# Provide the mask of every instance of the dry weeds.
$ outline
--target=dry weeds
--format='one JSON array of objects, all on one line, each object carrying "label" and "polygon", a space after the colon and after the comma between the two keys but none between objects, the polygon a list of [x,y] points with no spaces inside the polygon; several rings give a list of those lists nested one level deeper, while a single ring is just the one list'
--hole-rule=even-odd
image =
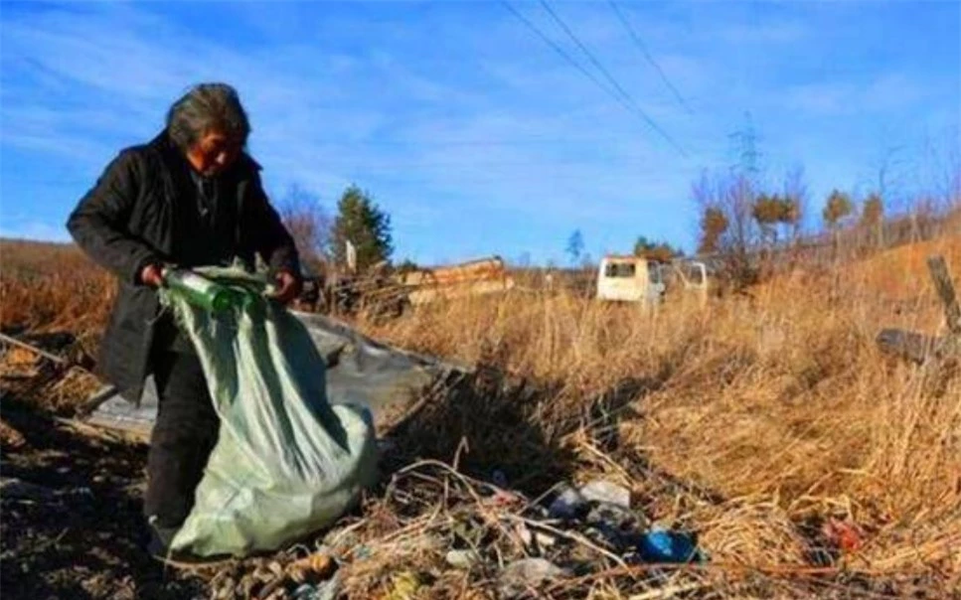
[{"label": "dry weeds", "polygon": [[[910,366],[885,358],[875,349],[874,336],[885,325],[943,334],[942,315],[923,263],[928,254],[942,253],[961,274],[961,239],[953,237],[883,254],[861,264],[845,265],[833,273],[801,272],[753,290],[752,296],[716,300],[702,310],[693,305],[665,306],[654,315],[562,295],[515,294],[496,301],[475,300],[422,310],[413,316],[378,327],[374,333],[397,344],[468,361],[493,360],[511,374],[549,390],[526,415],[543,435],[555,437],[557,449],[575,453],[574,478],[585,479],[600,471],[617,476],[648,502],[645,508],[651,518],[700,530],[702,544],[716,562],[751,566],[824,564],[854,566],[877,573],[936,573],[957,584],[961,575],[961,386],[957,365]],[[821,525],[831,517],[856,524],[864,533],[864,546],[844,555],[823,556]],[[652,469],[701,490],[663,485]],[[491,454],[486,443],[467,439]]]},{"label": "dry weeds", "polygon": [[[443,568],[443,555],[459,518],[481,518],[487,537],[486,552],[507,558],[525,553],[497,522],[484,521],[479,490],[495,468],[504,472],[510,485],[532,499],[563,478],[581,481],[603,474],[630,487],[637,504],[651,521],[695,530],[712,561],[705,567],[650,572],[613,565],[551,589],[551,594],[597,597],[666,597],[666,592],[702,596],[837,596],[916,593],[933,598],[956,594],[961,582],[961,380],[957,364],[908,365],[883,357],[873,340],[881,326],[943,334],[942,315],[922,262],[929,253],[944,253],[958,280],[961,270],[961,238],[952,237],[896,250],[832,270],[801,270],[752,290],[751,295],[714,299],[703,309],[693,302],[677,302],[648,313],[559,293],[524,292],[426,307],[389,323],[358,323],[369,333],[406,348],[482,365],[477,379],[432,402],[398,433],[397,462],[405,465],[426,458],[457,466],[456,473],[431,463],[398,474],[382,496],[371,499],[351,538],[368,550],[364,561],[348,555],[344,576],[357,597],[391,590],[399,570],[435,573],[423,594],[456,597],[487,588],[490,573],[453,573]],[[79,260],[58,258],[32,270],[28,260],[10,268],[14,250],[3,244],[2,326],[97,331],[112,293],[110,279]],[[826,522],[844,522],[859,531],[857,548],[842,549],[824,534]]]}]

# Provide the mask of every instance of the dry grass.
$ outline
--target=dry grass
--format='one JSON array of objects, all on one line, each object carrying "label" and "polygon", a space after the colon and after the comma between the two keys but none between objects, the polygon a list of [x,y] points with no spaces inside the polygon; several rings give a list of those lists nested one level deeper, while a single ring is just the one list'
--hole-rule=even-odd
[{"label": "dry grass", "polygon": [[[752,295],[714,300],[705,308],[681,301],[650,314],[562,294],[521,293],[426,307],[387,324],[359,323],[369,333],[406,348],[485,365],[468,391],[434,401],[404,430],[399,455],[408,461],[421,456],[455,464],[480,479],[501,468],[512,485],[534,497],[562,477],[581,481],[602,474],[628,485],[650,520],[695,529],[714,566],[694,577],[661,579],[656,583],[703,595],[722,590],[740,595],[791,597],[802,593],[841,597],[862,593],[906,593],[918,587],[927,596],[947,595],[961,586],[961,381],[957,365],[908,366],[878,354],[873,339],[882,326],[943,333],[942,316],[922,260],[932,252],[946,255],[957,279],[961,272],[961,238],[952,237],[890,252],[828,272],[800,271],[752,290]],[[362,528],[374,558],[353,568],[357,593],[389,588],[392,571],[441,564],[455,488],[468,503],[475,501],[465,480],[432,470],[419,479],[405,476],[409,486],[399,500],[396,486],[370,503]],[[108,278],[68,251],[35,270],[3,244],[2,324],[48,328],[97,329],[113,289]],[[637,575],[613,572],[578,582],[580,595],[620,598],[624,589],[645,590]],[[836,552],[820,532],[830,518],[857,525],[864,541],[856,551]],[[468,588],[466,579],[443,574],[434,587],[452,596]]]},{"label": "dry grass", "polygon": [[[801,272],[754,290],[753,297],[729,298],[702,308],[669,305],[653,315],[561,295],[516,294],[497,301],[479,300],[423,310],[413,316],[375,328],[374,333],[397,344],[468,361],[493,361],[512,375],[547,390],[524,415],[557,450],[575,453],[573,476],[582,479],[600,471],[618,477],[646,501],[645,511],[654,519],[694,527],[714,561],[746,565],[809,565],[821,523],[832,516],[860,525],[866,544],[843,562],[876,572],[937,572],[957,583],[961,574],[961,382],[956,365],[909,366],[884,358],[872,341],[881,327],[894,326],[941,334],[942,315],[927,276],[923,258],[932,253],[944,253],[956,274],[961,272],[961,239],[954,237],[899,250],[839,269],[840,276]],[[674,491],[652,472],[695,485],[699,493],[684,488]],[[495,456],[494,441],[471,440],[467,442]],[[444,431],[452,439],[465,431]]]},{"label": "dry grass", "polygon": [[73,246],[22,241],[0,240],[0,328],[25,327],[34,332],[69,330],[76,334],[99,334],[103,327],[115,293],[115,283],[111,276],[94,264]]}]

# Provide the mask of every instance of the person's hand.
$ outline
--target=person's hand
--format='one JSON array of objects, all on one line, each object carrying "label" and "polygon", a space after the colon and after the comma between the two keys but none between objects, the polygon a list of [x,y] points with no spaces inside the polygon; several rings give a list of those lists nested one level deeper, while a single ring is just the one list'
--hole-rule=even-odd
[{"label": "person's hand", "polygon": [[143,284],[152,287],[157,288],[161,287],[163,280],[161,268],[159,265],[151,264],[143,268],[140,274],[140,279]]},{"label": "person's hand", "polygon": [[287,304],[297,298],[301,290],[301,280],[288,271],[279,271],[276,277],[278,288],[271,297],[280,303]]}]

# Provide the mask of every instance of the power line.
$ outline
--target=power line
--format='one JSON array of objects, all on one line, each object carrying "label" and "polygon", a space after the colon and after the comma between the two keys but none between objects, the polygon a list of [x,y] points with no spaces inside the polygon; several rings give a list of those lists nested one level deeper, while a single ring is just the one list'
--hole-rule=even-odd
[{"label": "power line", "polygon": [[628,32],[635,44],[648,62],[656,71],[659,75],[662,81],[670,90],[679,104],[689,113],[693,114],[693,110],[687,104],[679,92],[671,82],[658,64],[649,52],[639,35],[613,0],[608,0],[611,7],[620,21]]},{"label": "power line", "polygon": [[683,149],[670,135],[653,121],[637,104],[633,98],[617,81],[596,57],[556,13],[545,0],[540,0],[540,3],[553,19],[580,49],[620,95],[623,101],[628,105],[630,110],[636,114],[663,137],[681,154],[686,157],[687,153]]},{"label": "power line", "polygon": [[578,62],[569,55],[564,49],[551,39],[518,11],[506,0],[501,0],[501,4],[532,31],[553,49],[557,53],[569,63],[599,87],[607,94],[612,96],[616,100],[620,99],[592,73],[587,70]]},{"label": "power line", "polygon": [[667,134],[650,119],[639,107],[633,106],[601,82],[595,75],[588,71],[578,62],[574,59],[561,47],[547,36],[529,20],[520,13],[506,0],[501,0],[501,4],[513,15],[547,44],[566,61],[591,80],[596,85],[628,111],[639,117],[669,141],[676,150],[683,156],[687,156],[686,152]]}]

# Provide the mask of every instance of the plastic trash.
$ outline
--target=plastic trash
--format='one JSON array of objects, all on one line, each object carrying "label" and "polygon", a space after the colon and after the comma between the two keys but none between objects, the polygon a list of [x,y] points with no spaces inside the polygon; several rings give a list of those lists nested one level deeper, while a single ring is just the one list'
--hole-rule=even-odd
[{"label": "plastic trash", "polygon": [[515,532],[525,546],[531,552],[535,554],[556,544],[559,541],[555,535],[537,530],[533,531],[523,523],[517,523],[515,526]]},{"label": "plastic trash", "polygon": [[822,533],[829,542],[836,547],[845,552],[854,552],[861,548],[864,538],[864,532],[857,524],[832,517],[822,525]]},{"label": "plastic trash", "polygon": [[542,558],[528,558],[513,562],[506,566],[499,577],[498,592],[505,597],[515,597],[529,590],[537,590],[545,581],[570,576],[569,572]]},{"label": "plastic trash", "polygon": [[481,562],[481,557],[475,550],[469,549],[458,550],[457,549],[448,551],[445,557],[446,563],[452,567],[466,570]]},{"label": "plastic trash", "polygon": [[641,517],[634,512],[619,505],[605,502],[600,502],[592,506],[585,519],[586,523],[593,525],[603,525],[618,530],[624,530],[629,529],[639,530],[643,528],[644,524]]},{"label": "plastic trash", "polygon": [[616,505],[626,509],[630,509],[631,494],[629,489],[607,480],[593,480],[580,488],[579,491],[582,497],[588,501],[604,502]]},{"label": "plastic trash", "polygon": [[548,514],[550,518],[557,519],[569,520],[577,518],[587,511],[588,505],[587,500],[583,497],[579,491],[565,484],[558,495],[554,499],[548,507]]},{"label": "plastic trash", "polygon": [[600,502],[593,505],[585,520],[592,530],[602,539],[619,550],[624,551],[634,547],[638,542],[639,537],[644,525],[644,518],[619,505],[605,502]]},{"label": "plastic trash", "polygon": [[340,592],[340,583],[339,576],[335,574],[331,579],[317,583],[305,583],[300,585],[294,590],[290,596],[292,600],[335,600]]},{"label": "plastic trash", "polygon": [[678,563],[701,562],[703,558],[697,546],[696,538],[693,534],[664,530],[652,530],[642,536],[637,545],[638,556],[644,561],[650,563]]}]

